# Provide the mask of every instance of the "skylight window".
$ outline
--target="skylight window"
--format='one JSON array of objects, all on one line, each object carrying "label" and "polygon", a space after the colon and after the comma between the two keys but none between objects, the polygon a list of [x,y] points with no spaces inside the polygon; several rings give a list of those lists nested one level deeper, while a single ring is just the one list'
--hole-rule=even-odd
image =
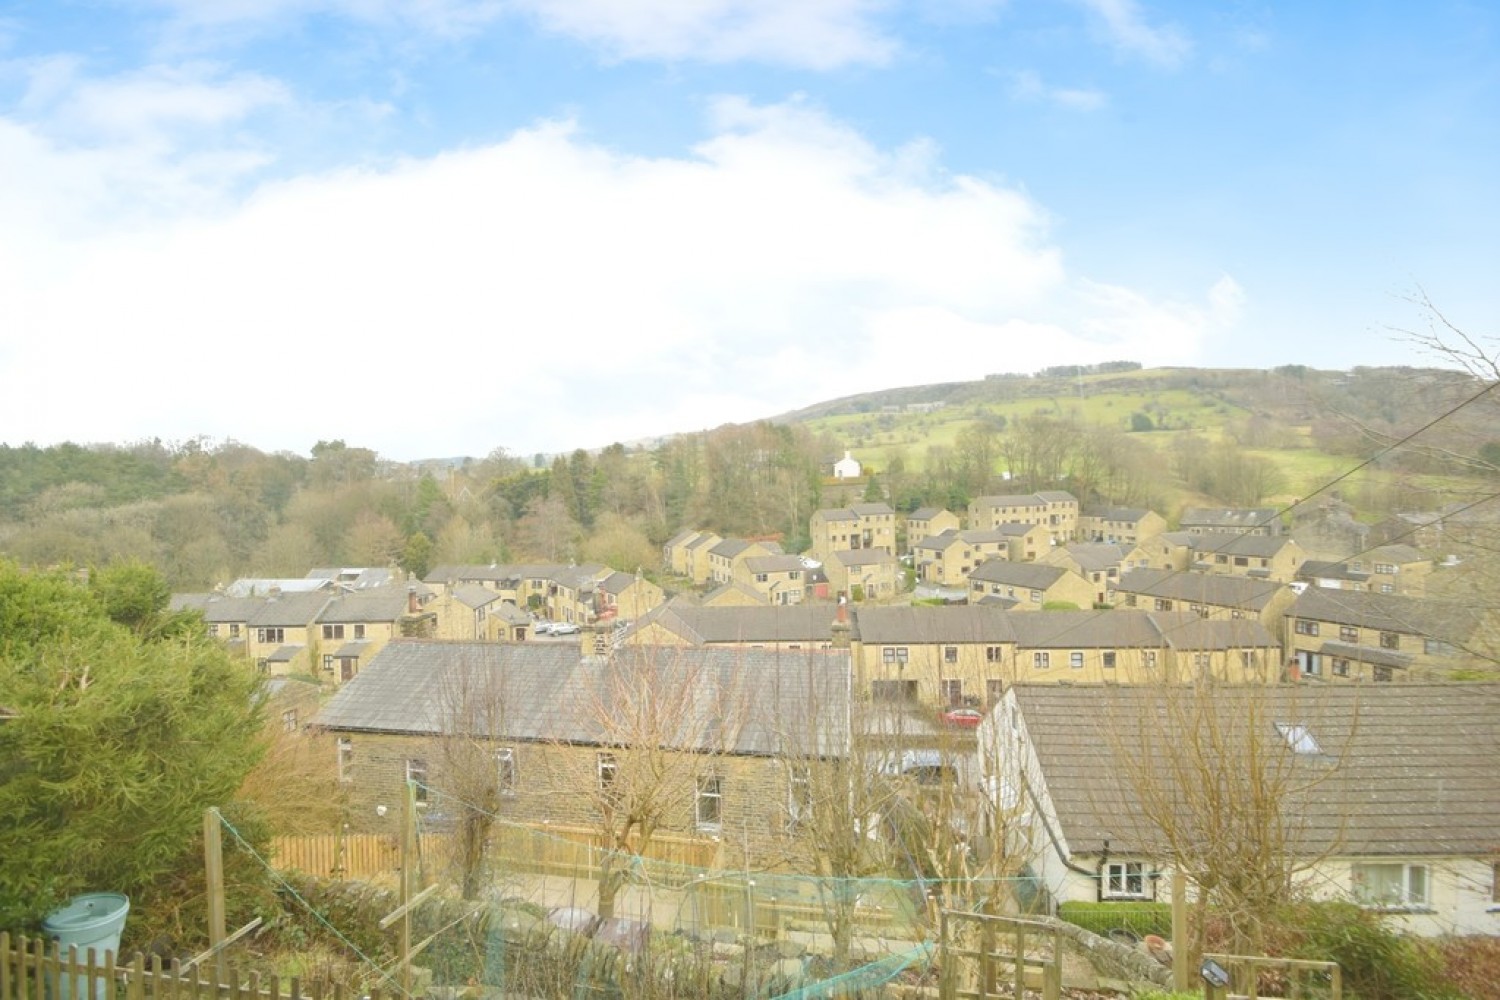
[{"label": "skylight window", "polygon": [[1321,747],[1308,726],[1301,724],[1295,724],[1278,722],[1274,724],[1277,731],[1286,741],[1290,749],[1299,754],[1318,755],[1322,753]]}]

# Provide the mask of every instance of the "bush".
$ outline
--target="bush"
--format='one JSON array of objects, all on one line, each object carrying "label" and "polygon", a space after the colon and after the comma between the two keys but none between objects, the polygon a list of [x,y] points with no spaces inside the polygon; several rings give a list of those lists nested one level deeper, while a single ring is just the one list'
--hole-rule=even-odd
[{"label": "bush", "polygon": [[1171,918],[1170,905],[1166,903],[1136,902],[1113,903],[1063,902],[1058,909],[1058,916],[1068,922],[1102,936],[1108,935],[1109,930],[1123,928],[1140,937],[1150,933],[1169,939],[1171,935]]},{"label": "bush", "polygon": [[1291,905],[1278,914],[1273,924],[1286,934],[1285,940],[1268,942],[1270,953],[1305,959],[1336,962],[1341,966],[1346,991],[1365,1000],[1456,1000],[1466,995],[1449,984],[1444,974],[1443,962],[1435,944],[1399,934],[1378,912],[1345,902],[1318,902]]}]

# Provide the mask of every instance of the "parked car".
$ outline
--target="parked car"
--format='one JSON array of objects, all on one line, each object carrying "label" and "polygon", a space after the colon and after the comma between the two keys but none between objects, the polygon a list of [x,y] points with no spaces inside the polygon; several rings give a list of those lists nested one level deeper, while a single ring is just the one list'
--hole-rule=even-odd
[{"label": "parked car", "polygon": [[977,709],[969,708],[949,708],[940,713],[940,721],[947,725],[968,728],[978,727],[983,718],[983,713]]},{"label": "parked car", "polygon": [[579,634],[581,630],[577,624],[566,622],[553,623],[550,630],[550,634],[555,635],[572,635]]},{"label": "parked car", "polygon": [[546,620],[538,620],[533,623],[532,628],[533,635],[545,635],[552,634],[556,624]]}]

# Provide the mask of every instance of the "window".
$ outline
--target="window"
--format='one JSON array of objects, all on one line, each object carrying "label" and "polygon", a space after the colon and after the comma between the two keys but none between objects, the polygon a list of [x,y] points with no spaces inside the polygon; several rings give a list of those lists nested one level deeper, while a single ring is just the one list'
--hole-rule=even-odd
[{"label": "window", "polygon": [[1350,675],[1350,659],[1339,657],[1333,657],[1331,669],[1334,676],[1347,677]]},{"label": "window", "polygon": [[764,573],[756,573],[755,578],[756,582],[764,584],[768,582],[768,574]]},{"label": "window", "polygon": [[1116,651],[1105,651],[1102,655],[1102,669],[1114,669],[1116,666]]},{"label": "window", "polygon": [[1340,626],[1339,633],[1340,640],[1345,642],[1356,643],[1359,641],[1359,628],[1350,626]]},{"label": "window", "polygon": [[1033,603],[1041,603],[1043,595],[1041,591],[1035,590],[1030,590],[1030,601]]},{"label": "window", "polygon": [[259,672],[264,674],[269,672],[269,659],[265,657],[260,657],[256,659],[256,667]]},{"label": "window", "polygon": [[1449,656],[1455,654],[1455,647],[1451,644],[1444,641],[1430,638],[1424,638],[1423,645],[1424,653],[1428,655],[1441,656]]},{"label": "window", "polygon": [[294,708],[283,711],[282,716],[282,723],[284,731],[290,733],[295,733],[298,729],[298,711]]},{"label": "window", "polygon": [[219,626],[216,624],[209,624],[207,627],[207,631],[210,636],[217,637],[219,634]]},{"label": "window", "polygon": [[1387,683],[1393,681],[1393,673],[1392,668],[1388,666],[1377,665],[1372,667],[1372,679],[1376,682]]},{"label": "window", "polygon": [[961,706],[963,702],[963,683],[961,679],[945,679],[940,681],[940,694],[943,704],[952,707]]},{"label": "window", "polygon": [[1050,653],[1045,651],[1039,651],[1033,653],[1033,664],[1035,669],[1048,669],[1050,666]]},{"label": "window", "polygon": [[985,653],[986,663],[998,663],[1002,661],[1002,647],[997,645],[986,646]]},{"label": "window", "polygon": [[356,640],[363,640],[366,636],[366,626],[363,624],[355,624],[353,627],[353,638]]},{"label": "window", "polygon": [[1288,747],[1298,754],[1317,755],[1322,753],[1321,748],[1310,728],[1304,724],[1276,722],[1274,727],[1287,743]]},{"label": "window", "polygon": [[1400,634],[1392,632],[1380,632],[1380,646],[1385,649],[1396,650],[1400,649]]},{"label": "window", "polygon": [[342,640],[345,636],[345,628],[343,624],[324,624],[322,627],[322,638],[325,640],[331,640],[335,639]]},{"label": "window", "polygon": [[1203,604],[1190,604],[1190,611],[1202,617],[1206,618],[1210,615],[1208,609]]},{"label": "window", "polygon": [[610,752],[599,752],[596,757],[596,769],[599,789],[606,797],[613,798],[617,790],[615,786],[618,774],[618,763],[614,754]]},{"label": "window", "polygon": [[950,664],[956,664],[958,661],[958,647],[950,645],[943,648],[943,658],[945,663]]},{"label": "window", "polygon": [[496,749],[495,756],[497,771],[497,785],[499,793],[504,796],[511,796],[515,794],[517,773],[513,747]]},{"label": "window", "polygon": [[997,703],[1003,698],[1005,690],[1005,681],[998,679],[986,679],[986,699],[988,703],[992,705]]},{"label": "window", "polygon": [[1106,866],[1104,894],[1105,898],[1145,898],[1147,877],[1143,862],[1111,862]]},{"label": "window", "polygon": [[284,629],[280,627],[272,628],[258,628],[256,632],[256,642],[266,644],[282,644],[284,641]]},{"label": "window", "polygon": [[908,662],[908,647],[883,647],[882,652],[882,658],[885,663],[893,663],[904,664]]},{"label": "window", "polygon": [[1225,565],[1228,561],[1228,557],[1223,554],[1215,554],[1215,564]]},{"label": "window", "polygon": [[1162,598],[1155,598],[1155,610],[1164,612],[1173,610],[1173,603],[1171,600]]},{"label": "window", "polygon": [[1125,606],[1134,608],[1137,607],[1137,595],[1132,593],[1126,595],[1124,602]]},{"label": "window", "polygon": [[1379,588],[1379,593],[1390,594],[1395,593],[1395,589],[1394,585],[1387,583],[1382,583]]},{"label": "window", "polygon": [[1397,572],[1397,565],[1388,563],[1374,563],[1374,573],[1382,575],[1395,575]]},{"label": "window", "polygon": [[1295,619],[1294,630],[1297,634],[1312,636],[1319,636],[1319,623],[1315,621],[1311,621],[1302,619]]},{"label": "window", "polygon": [[1153,650],[1145,650],[1142,655],[1143,657],[1143,666],[1148,669],[1154,669],[1157,665],[1157,651]]},{"label": "window", "polygon": [[806,766],[794,765],[788,770],[788,815],[791,826],[810,817],[812,808],[812,795],[809,770]]},{"label": "window", "polygon": [[408,758],[405,763],[405,774],[407,782],[415,786],[414,793],[415,800],[419,805],[424,804],[428,801],[428,793],[427,780],[428,776],[427,763],[423,758]]},{"label": "window", "polygon": [[722,812],[722,780],[718,775],[700,776],[697,785],[695,803],[695,821],[698,828],[716,830],[720,828]]},{"label": "window", "polygon": [[228,626],[229,630],[229,634],[230,638],[238,638],[240,635],[240,625],[236,623],[232,623]]},{"label": "window", "polygon": [[[1248,567],[1248,558],[1243,556],[1236,556],[1234,560],[1234,565],[1237,567]],[[1263,559],[1261,562],[1262,566],[1266,565]]]},{"label": "window", "polygon": [[1429,902],[1429,872],[1425,865],[1394,863],[1357,863],[1352,866],[1353,893],[1355,900],[1365,906],[1408,909],[1426,907]]},{"label": "window", "polygon": [[337,769],[338,781],[347,783],[352,780],[352,768],[354,757],[354,750],[351,738],[341,737],[337,741]]},{"label": "window", "polygon": [[334,668],[335,658],[332,654],[325,654],[322,658],[322,667],[324,671],[332,672]]},{"label": "window", "polygon": [[1084,654],[1080,651],[1072,651],[1069,655],[1069,665],[1071,669],[1082,669],[1084,665]]}]

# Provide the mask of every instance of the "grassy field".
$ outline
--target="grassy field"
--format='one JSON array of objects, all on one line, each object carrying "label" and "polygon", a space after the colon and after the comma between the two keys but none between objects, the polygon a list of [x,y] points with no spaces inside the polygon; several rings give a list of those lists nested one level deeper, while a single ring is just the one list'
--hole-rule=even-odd
[{"label": "grassy field", "polygon": [[[1160,373],[1147,371],[1111,375],[1107,379],[1051,380],[1044,392],[1028,382],[1024,398],[964,400],[930,412],[914,412],[899,406],[868,406],[865,411],[815,417],[803,422],[812,432],[826,432],[877,473],[899,456],[909,471],[921,471],[931,448],[953,448],[961,431],[976,422],[1015,423],[1037,414],[1130,432],[1133,414],[1146,414],[1155,430],[1131,433],[1131,439],[1161,452],[1165,463],[1175,441],[1190,433],[1214,442],[1225,439],[1237,424],[1243,424],[1252,413],[1227,399],[1216,388],[1162,387]],[[1285,487],[1263,501],[1268,504],[1287,505],[1307,497],[1360,464],[1360,457],[1329,454],[1314,447],[1309,424],[1277,423],[1274,437],[1284,443],[1282,447],[1252,449],[1247,453],[1273,461],[1284,473]],[[1379,506],[1378,500],[1399,489],[1408,495],[1430,489],[1435,496],[1460,484],[1450,478],[1397,474],[1373,467],[1353,474],[1337,486],[1338,493],[1363,509]],[[1167,499],[1178,506],[1215,502],[1166,482]],[[1131,382],[1150,383],[1136,390]],[[1108,390],[1096,384],[1108,380]]]}]

